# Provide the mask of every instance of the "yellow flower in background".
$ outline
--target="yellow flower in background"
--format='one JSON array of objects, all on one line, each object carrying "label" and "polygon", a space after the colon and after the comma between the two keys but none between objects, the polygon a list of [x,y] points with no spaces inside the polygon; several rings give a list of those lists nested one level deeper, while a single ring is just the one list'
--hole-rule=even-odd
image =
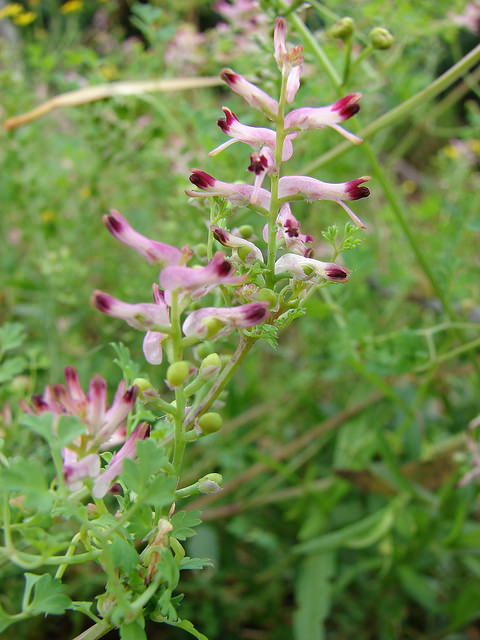
[{"label": "yellow flower in background", "polygon": [[80,10],[83,6],[83,1],[81,0],[68,0],[61,6],[60,10],[62,14],[66,14],[75,12]]},{"label": "yellow flower in background", "polygon": [[100,66],[99,70],[101,75],[104,80],[110,81],[118,77],[118,68],[114,64],[110,63],[105,63]]},{"label": "yellow flower in background", "polygon": [[476,139],[473,139],[468,142],[468,145],[473,152],[477,154],[480,154],[480,140]]},{"label": "yellow flower in background", "polygon": [[54,221],[56,217],[56,214],[52,211],[48,209],[42,211],[40,215],[42,222],[47,223]]},{"label": "yellow flower in background", "polygon": [[0,10],[0,19],[6,17],[12,17],[16,16],[21,13],[22,13],[23,9],[22,5],[18,3],[8,3],[4,8]]},{"label": "yellow flower in background", "polygon": [[444,147],[444,151],[447,156],[448,157],[452,159],[456,159],[460,156],[460,152],[458,148],[455,146],[450,144]]},{"label": "yellow flower in background", "polygon": [[27,12],[21,13],[13,17],[13,21],[16,25],[21,26],[25,26],[29,24],[35,20],[37,16],[37,14],[33,12],[29,11]]}]

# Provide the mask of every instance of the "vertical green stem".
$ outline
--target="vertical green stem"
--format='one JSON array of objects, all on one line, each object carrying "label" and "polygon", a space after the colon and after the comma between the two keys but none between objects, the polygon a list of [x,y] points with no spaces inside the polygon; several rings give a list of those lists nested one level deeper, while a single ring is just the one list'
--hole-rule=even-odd
[{"label": "vertical green stem", "polygon": [[[186,443],[184,433],[185,397],[183,383],[175,388],[175,393],[176,409],[174,417],[175,425],[175,434],[173,463],[178,479],[179,479]],[[172,291],[171,316],[173,351],[173,362],[181,361],[183,356],[183,349],[181,323],[181,314],[178,302],[178,291]]]}]

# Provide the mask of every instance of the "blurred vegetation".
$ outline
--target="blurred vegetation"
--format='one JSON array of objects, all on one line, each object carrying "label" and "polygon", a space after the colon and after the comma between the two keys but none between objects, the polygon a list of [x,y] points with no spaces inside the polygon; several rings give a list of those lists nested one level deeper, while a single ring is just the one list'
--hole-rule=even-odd
[{"label": "blurred vegetation", "polygon": [[[227,480],[224,493],[200,499],[205,523],[191,543],[191,553],[214,558],[216,568],[197,572],[186,582],[184,612],[210,639],[285,640],[428,638],[480,638],[480,529],[477,484],[457,485],[473,464],[464,444],[467,425],[479,413],[480,115],[477,68],[460,81],[369,141],[393,189],[404,217],[442,294],[441,299],[414,253],[361,145],[311,173],[319,179],[338,182],[372,172],[372,196],[354,209],[369,225],[362,245],[344,256],[352,281],[310,301],[307,315],[285,333],[276,352],[265,343],[249,356],[228,392],[226,429],[191,447],[186,476],[197,477],[200,470],[221,472]],[[1,269],[0,320],[6,323],[0,335],[1,434],[6,452],[33,447],[16,425],[19,399],[61,380],[64,365],[75,364],[85,382],[97,371],[109,380],[112,390],[121,376],[110,343],[123,341],[151,379],[161,383],[166,371],[143,363],[140,333],[95,312],[88,301],[96,287],[131,302],[148,299],[156,271],[114,241],[100,221],[110,206],[119,210],[145,235],[180,246],[204,241],[203,214],[186,198],[188,168],[199,166],[226,182],[244,178],[245,148],[210,159],[205,154],[224,139],[214,123],[225,103],[245,122],[264,126],[237,97],[220,88],[119,97],[56,111],[19,129],[0,132]],[[226,65],[275,91],[274,62],[270,52],[275,2],[260,1],[255,22],[228,22],[209,2],[194,0],[145,2],[29,0],[8,15],[1,6],[0,86],[2,119],[25,112],[58,93],[104,82],[215,75]],[[361,127],[367,125],[420,91],[478,44],[478,36],[453,21],[465,8],[460,0],[446,2],[310,1],[300,12],[337,71],[343,72],[344,44],[326,32],[343,15],[354,18],[353,57],[363,50],[373,27],[387,27],[396,39],[390,50],[376,50],[353,70],[344,92],[362,91]],[[305,44],[306,71],[298,97],[298,105],[329,105],[338,95],[289,17],[290,41]],[[317,242],[317,256],[329,258],[320,236],[329,224],[345,223],[333,203],[295,204],[294,213]],[[341,140],[328,129],[298,140],[287,171],[299,175]],[[52,618],[7,630],[5,638],[38,639],[74,636],[86,621],[80,617],[69,622]],[[69,587],[79,600],[96,593],[95,566],[71,570]],[[0,603],[16,606],[23,581],[12,567],[4,567]],[[184,634],[162,627],[151,627],[149,638],[182,638]],[[264,221],[242,210],[235,222],[253,224],[259,237]]]}]

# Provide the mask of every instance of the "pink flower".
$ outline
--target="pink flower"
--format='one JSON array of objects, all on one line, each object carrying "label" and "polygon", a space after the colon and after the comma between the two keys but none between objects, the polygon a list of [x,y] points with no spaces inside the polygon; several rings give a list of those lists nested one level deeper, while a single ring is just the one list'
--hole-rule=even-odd
[{"label": "pink flower", "polygon": [[[289,204],[287,203],[282,206],[275,223],[280,227],[276,237],[283,241],[289,252],[301,255],[310,258],[312,251],[311,247],[307,247],[307,244],[311,244],[314,240],[312,236],[308,234],[304,234],[300,232],[300,224],[291,211]],[[268,225],[266,225],[263,234],[264,240],[268,243]]]},{"label": "pink flower", "polygon": [[[130,304],[117,299],[107,294],[97,290],[93,292],[92,300],[92,304],[100,311],[110,316],[125,320],[129,325],[138,330],[157,330],[169,324],[169,316],[167,306],[164,304],[146,303]],[[185,267],[165,267],[168,268],[187,268]]]},{"label": "pink flower", "polygon": [[278,113],[278,102],[258,87],[248,81],[242,76],[230,69],[226,68],[221,71],[220,76],[232,90],[246,100],[249,105],[263,112],[269,119],[274,120]]},{"label": "pink flower", "polygon": [[358,179],[343,183],[327,183],[308,176],[285,176],[280,179],[279,184],[279,197],[286,202],[290,202],[292,197],[295,199],[304,199],[309,202],[320,200],[331,200],[336,202],[345,209],[353,221],[361,228],[365,228],[364,224],[344,202],[344,200],[355,200],[369,196],[370,192],[368,188],[360,185],[365,182],[371,179],[368,175]]},{"label": "pink flower", "polygon": [[285,120],[285,128],[292,131],[299,130],[303,130],[322,129],[328,126],[334,129],[354,144],[360,144],[362,139],[341,127],[339,123],[353,116],[360,110],[359,101],[361,97],[361,93],[354,93],[348,95],[331,105],[323,107],[305,107],[293,110],[286,115]]},{"label": "pink flower", "polygon": [[208,307],[194,311],[189,315],[183,324],[183,331],[186,336],[195,336],[199,338],[205,338],[211,329],[211,321],[218,321],[218,330],[216,337],[225,335],[236,328],[247,328],[264,322],[268,316],[269,302],[254,302],[236,307],[224,308]]},{"label": "pink flower", "polygon": [[[168,338],[168,334],[156,331],[147,331],[144,337],[142,348],[145,358],[150,364],[155,365],[161,364],[163,357],[162,343]],[[164,292],[160,290],[158,285],[155,282],[152,287],[154,303],[158,305],[163,306],[168,318],[168,311],[165,302]]]},{"label": "pink flower", "polygon": [[136,231],[130,226],[126,219],[121,216],[118,212],[112,209],[110,215],[105,215],[102,219],[105,225],[112,235],[119,241],[133,249],[143,257],[151,264],[166,265],[180,264],[186,262],[191,256],[191,252],[186,248],[180,250],[175,247],[149,239]]},{"label": "pink flower", "polygon": [[291,273],[295,279],[304,280],[310,279],[312,276],[317,275],[328,280],[338,282],[346,282],[349,278],[349,271],[345,268],[334,263],[320,261],[295,254],[287,253],[277,260],[275,264],[275,274],[280,274],[286,272]]},{"label": "pink flower", "polygon": [[302,70],[303,58],[302,54],[303,50],[302,46],[292,47],[287,51],[285,39],[286,37],[286,23],[284,18],[279,17],[275,19],[274,40],[274,56],[278,66],[283,76],[287,75],[286,90],[286,100],[288,104],[292,103],[299,88],[300,84],[300,78]]},{"label": "pink flower", "polygon": [[100,474],[100,458],[98,454],[94,453],[81,457],[75,452],[67,448],[62,449],[63,465],[63,470],[65,482],[68,488],[72,491],[76,491],[82,488],[82,480],[89,477],[94,479]]},{"label": "pink flower", "polygon": [[[219,196],[227,199],[234,204],[239,205],[251,205],[257,208],[263,209],[263,213],[267,212],[270,204],[270,192],[265,189],[256,189],[253,185],[226,183],[216,179],[204,171],[197,169],[193,169],[192,174],[189,179],[197,187],[211,196]],[[194,191],[186,191],[187,195],[194,197],[203,197],[205,194]],[[251,200],[254,195],[255,197],[254,201]]]},{"label": "pink flower", "polygon": [[264,261],[262,253],[258,247],[248,240],[233,234],[217,226],[213,225],[211,229],[216,240],[224,246],[235,249],[234,256],[238,256],[238,248],[245,248],[249,250],[249,252],[245,258],[245,262],[251,262],[255,260]]},{"label": "pink flower", "polygon": [[98,477],[93,487],[92,493],[95,498],[99,499],[105,496],[110,486],[117,477],[122,471],[124,458],[134,458],[136,454],[136,441],[145,439],[149,437],[151,428],[149,424],[143,422],[134,430],[120,450],[113,455],[111,460],[104,472]]},{"label": "pink flower", "polygon": [[[267,146],[275,153],[276,139],[276,132],[270,129],[262,127],[255,127],[242,124],[233,112],[226,107],[221,107],[226,118],[220,118],[217,123],[221,130],[232,138],[210,152],[208,156],[214,156],[236,142],[242,142],[249,145],[258,151],[262,146]],[[295,134],[285,137],[282,153],[282,160],[285,161],[291,158],[293,151],[292,139],[297,136]]]},{"label": "pink flower", "polygon": [[238,284],[245,280],[244,276],[236,277],[232,275],[235,270],[234,264],[227,260],[222,252],[217,252],[206,266],[197,268],[192,268],[184,266],[173,266],[164,268],[161,272],[159,278],[160,284],[165,290],[170,292],[177,290],[190,293],[192,298],[196,299],[201,297],[208,293],[211,289],[221,284]]}]

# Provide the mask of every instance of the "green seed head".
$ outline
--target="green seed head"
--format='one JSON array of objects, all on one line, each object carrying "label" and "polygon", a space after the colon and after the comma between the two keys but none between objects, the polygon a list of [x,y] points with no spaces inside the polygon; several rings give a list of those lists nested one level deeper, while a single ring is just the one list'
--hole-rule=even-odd
[{"label": "green seed head", "polygon": [[203,243],[199,243],[201,244],[196,245],[194,249],[195,252],[197,256],[201,258],[207,256],[207,245]]},{"label": "green seed head", "polygon": [[205,358],[214,351],[214,347],[211,342],[205,341],[196,346],[196,353],[199,359],[203,360]]},{"label": "green seed head", "polygon": [[210,338],[216,335],[221,329],[223,327],[223,323],[217,318],[212,317],[206,319],[205,324],[207,328],[207,337]]},{"label": "green seed head", "polygon": [[350,38],[354,31],[355,27],[353,19],[349,17],[344,17],[329,29],[328,34],[331,38],[337,38],[342,40],[346,40]]},{"label": "green seed head", "polygon": [[250,247],[244,246],[238,248],[237,252],[239,257],[242,261],[245,261],[248,257],[251,252],[251,251]]},{"label": "green seed head", "polygon": [[263,288],[258,291],[257,295],[257,299],[262,302],[269,302],[270,306],[275,306],[278,300],[277,296],[273,290],[267,288]]},{"label": "green seed head", "polygon": [[249,239],[253,234],[253,227],[250,225],[243,225],[239,227],[239,232],[243,239]]},{"label": "green seed head", "polygon": [[139,390],[140,394],[148,390],[153,389],[153,386],[149,379],[143,378],[137,378],[133,381],[133,385],[137,386]]},{"label": "green seed head", "polygon": [[189,363],[185,361],[179,361],[170,365],[167,370],[167,380],[168,384],[172,387],[178,387],[185,381],[189,374]]},{"label": "green seed head", "polygon": [[210,473],[199,479],[198,484],[198,488],[199,492],[205,494],[216,493],[220,491],[222,487],[223,482],[223,478],[221,474],[215,473]]},{"label": "green seed head", "polygon": [[369,35],[370,41],[373,46],[377,49],[387,49],[391,47],[394,42],[394,38],[392,34],[385,28],[377,27],[372,30]]},{"label": "green seed head", "polygon": [[219,431],[222,426],[223,422],[222,418],[219,413],[213,412],[209,412],[202,415],[198,420],[198,424],[201,429],[203,434],[206,435]]},{"label": "green seed head", "polygon": [[199,375],[203,378],[211,378],[217,374],[220,370],[221,366],[221,359],[217,353],[213,353],[205,357],[202,362],[199,369]]}]

